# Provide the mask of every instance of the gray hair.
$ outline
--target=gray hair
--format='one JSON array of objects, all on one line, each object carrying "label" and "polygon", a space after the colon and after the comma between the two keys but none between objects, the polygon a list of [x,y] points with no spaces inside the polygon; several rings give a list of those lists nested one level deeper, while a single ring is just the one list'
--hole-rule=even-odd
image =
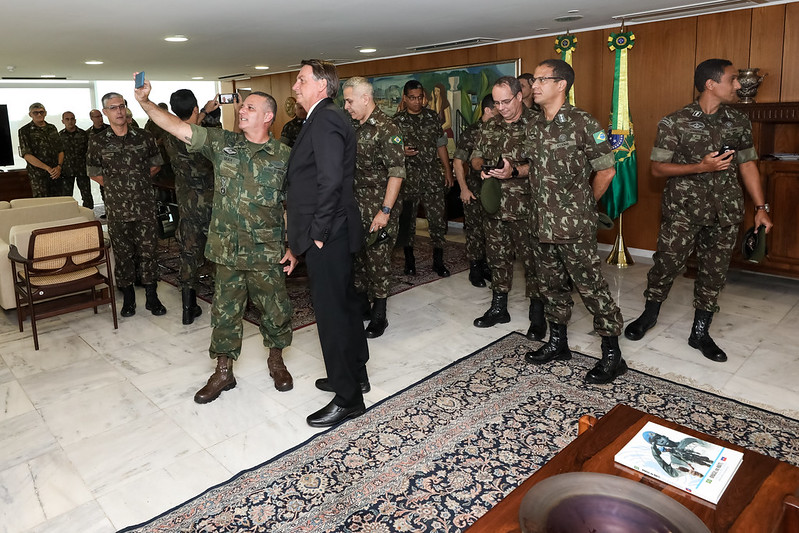
[{"label": "gray hair", "polygon": [[124,98],[121,94],[114,92],[109,92],[104,95],[101,100],[103,108],[106,108],[108,100],[115,98],[120,98],[124,100]]},{"label": "gray hair", "polygon": [[358,76],[349,78],[345,81],[343,85],[343,89],[350,88],[354,90],[359,89],[369,96],[373,97],[374,90],[372,85],[366,78]]}]

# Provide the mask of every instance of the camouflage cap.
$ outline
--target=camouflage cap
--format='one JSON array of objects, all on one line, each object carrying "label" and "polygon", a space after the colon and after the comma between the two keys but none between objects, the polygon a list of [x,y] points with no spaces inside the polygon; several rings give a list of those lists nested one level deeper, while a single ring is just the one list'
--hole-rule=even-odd
[{"label": "camouflage cap", "polygon": [[763,260],[767,253],[765,226],[761,224],[756,233],[754,226],[748,229],[744,236],[742,243],[742,255],[748,262],[758,263]]},{"label": "camouflage cap", "polygon": [[501,193],[501,185],[498,179],[492,177],[483,180],[480,195],[481,202],[485,210],[490,214],[496,213],[500,209]]}]

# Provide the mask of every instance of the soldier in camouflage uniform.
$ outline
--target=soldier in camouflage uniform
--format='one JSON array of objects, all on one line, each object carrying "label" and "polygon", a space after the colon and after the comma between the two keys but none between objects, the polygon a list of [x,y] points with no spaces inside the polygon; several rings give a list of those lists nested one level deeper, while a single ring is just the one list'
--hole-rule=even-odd
[{"label": "soldier in camouflage uniform", "polygon": [[566,360],[572,358],[567,341],[567,326],[573,305],[571,286],[577,289],[585,305],[594,317],[594,329],[602,338],[602,358],[585,378],[588,383],[608,383],[628,370],[617,341],[623,324],[621,311],[614,301],[601,271],[601,263],[597,252],[596,231],[598,217],[597,203],[608,187],[615,173],[614,157],[605,132],[592,116],[568,103],[567,96],[574,80],[574,70],[563,60],[546,60],[535,68],[533,86],[534,101],[541,107],[541,112],[530,127],[531,189],[534,205],[530,220],[533,238],[540,242],[534,248],[536,267],[545,301],[545,311],[550,329],[550,339],[538,350],[525,354],[528,362],[540,364],[556,359]]},{"label": "soldier in camouflage uniform", "polygon": [[284,125],[281,131],[281,136],[279,140],[288,146],[292,147],[303,126],[307,113],[307,112],[300,103],[294,102],[294,109],[295,117]]},{"label": "soldier in camouflage uniform", "polygon": [[[403,183],[403,205],[399,231],[405,235],[405,241],[400,243],[404,247],[405,259],[405,273],[412,275],[416,273],[413,249],[416,225],[416,215],[420,201],[424,204],[430,235],[433,245],[433,269],[440,277],[446,277],[450,274],[443,261],[443,248],[445,240],[446,226],[445,199],[446,190],[454,184],[447,149],[447,138],[436,112],[423,106],[424,90],[421,84],[414,79],[405,84],[403,91],[403,100],[406,108],[394,115],[393,122],[399,127],[404,143],[406,178]],[[407,232],[402,231],[404,227],[408,227]],[[442,166],[445,175],[442,179]]]},{"label": "soldier in camouflage uniform", "polygon": [[[291,317],[292,311],[285,283],[285,273],[291,274],[298,261],[285,246],[284,189],[286,166],[290,149],[270,136],[269,129],[274,120],[276,105],[273,96],[255,90],[243,101],[237,113],[239,133],[216,128],[207,128],[185,122],[161,109],[149,100],[150,82],[145,79],[144,86],[135,90],[136,98],[150,118],[169,133],[189,144],[188,151],[200,153],[213,163],[215,178],[213,205],[205,256],[216,264],[215,289],[212,307],[210,357],[216,360],[216,369],[207,382],[194,396],[195,403],[213,402],[223,391],[236,387],[232,366],[241,353],[244,311],[250,298],[261,313],[260,328],[264,346],[269,348],[268,368],[277,390],[286,391],[293,389],[293,380],[283,361],[282,352],[292,341]],[[204,110],[211,112],[220,105],[214,100],[205,104]]]},{"label": "soldier in camouflage uniform", "polygon": [[370,299],[374,302],[369,316],[370,322],[366,329],[367,339],[381,336],[387,327],[386,303],[391,281],[391,256],[397,234],[401,204],[398,198],[405,174],[405,159],[401,135],[397,127],[386,114],[375,105],[372,86],[364,77],[352,77],[343,84],[343,95],[345,107],[352,117],[357,139],[356,167],[354,177],[354,194],[359,207],[365,235],[372,235],[384,228],[389,237],[381,242],[367,243],[355,256],[354,266],[355,288],[367,310]]},{"label": "soldier in camouflage uniform", "polygon": [[497,111],[494,117],[483,124],[472,155],[472,168],[479,169],[485,164],[496,164],[501,158],[503,167],[481,172],[482,179],[498,179],[500,184],[500,207],[495,213],[487,213],[485,223],[487,257],[492,274],[492,303],[484,315],[474,320],[475,327],[491,327],[498,323],[506,323],[510,321],[507,305],[508,294],[512,286],[514,256],[524,264],[526,284],[526,294],[530,299],[529,315],[531,322],[527,336],[540,341],[546,333],[543,299],[536,278],[529,224],[531,206],[527,138],[529,126],[536,118],[536,114],[522,103],[521,84],[517,78],[506,76],[498,79],[491,90]]},{"label": "soldier in camouflage uniform", "polygon": [[484,98],[481,104],[482,112],[480,120],[470,125],[460,134],[455,152],[453,156],[453,169],[460,188],[460,197],[463,204],[465,222],[464,226],[466,238],[466,255],[470,262],[469,280],[474,287],[486,287],[486,281],[490,281],[491,275],[486,259],[486,250],[484,220],[486,213],[481,204],[480,195],[482,180],[480,176],[480,171],[472,168],[469,161],[479,133],[480,125],[494,115],[494,99],[489,93]]},{"label": "soldier in camouflage uniform", "polygon": [[[91,127],[86,130],[90,139],[94,135],[101,133],[110,126],[103,121],[103,115],[99,109],[91,109],[89,116],[93,123]],[[100,184],[100,192],[103,203],[105,203],[105,188]],[[99,217],[103,219],[106,218],[105,213]]]},{"label": "soldier in camouflage uniform", "polygon": [[[760,180],[749,119],[744,114],[725,105],[736,101],[736,90],[740,88],[732,62],[721,59],[710,59],[697,66],[694,80],[699,96],[697,100],[660,121],[651,157],[652,176],[667,178],[662,201],[662,217],[654,263],[648,274],[645,309],[642,315],[626,327],[625,336],[631,340],[640,340],[648,329],[655,325],[661,304],[667,297],[675,277],[684,269],[688,255],[696,249],[699,266],[694,288],[695,317],[688,345],[700,350],[705,357],[716,362],[726,362],[727,356],[715,343],[708,333],[713,314],[718,311],[717,298],[726,280],[726,275],[744,209],[742,192],[738,182],[738,174],[755,204],[754,224],[757,229],[764,224],[767,233],[772,227]],[[727,147],[727,152],[722,154],[722,147]]]},{"label": "soldier in camouflage uniform", "polygon": [[[205,260],[204,251],[206,245],[213,201],[214,189],[214,167],[210,160],[201,154],[188,152],[186,143],[167,133],[163,143],[170,159],[175,177],[175,190],[178,206],[179,219],[176,239],[180,247],[180,266],[179,277],[182,299],[182,324],[187,325],[192,324],[195,318],[201,315],[202,311],[196,300],[196,287],[199,280],[199,271]],[[189,89],[181,89],[171,94],[170,103],[172,110],[179,119],[189,124],[196,124],[201,116],[206,115],[205,108],[199,112],[195,95]]]},{"label": "soldier in camouflage uniform", "polygon": [[93,205],[90,183],[86,170],[86,158],[88,146],[88,133],[76,126],[76,119],[74,113],[67,111],[62,114],[62,122],[65,128],[59,132],[62,142],[65,156],[62,171],[63,186],[61,195],[72,196],[75,182],[77,181],[82,200],[83,206],[92,209]]},{"label": "soldier in camouflage uniform", "polygon": [[62,167],[65,155],[61,139],[55,126],[46,122],[46,111],[43,105],[37,102],[29,105],[29,115],[33,120],[18,130],[20,156],[26,160],[28,176],[30,180],[33,197],[59,196],[62,192]]},{"label": "soldier in camouflage uniform", "polygon": [[124,100],[118,93],[107,93],[102,99],[104,113],[109,119],[111,127],[103,132],[90,137],[87,156],[87,169],[91,178],[106,188],[107,196],[106,211],[110,236],[115,256],[115,274],[117,285],[123,293],[124,299],[120,314],[124,317],[134,316],[136,307],[134,284],[137,268],[146,292],[146,309],[158,317],[167,311],[158,298],[156,290],[158,277],[157,252],[157,203],[151,178],[158,170],[162,161],[153,137],[145,130],[128,128]]}]

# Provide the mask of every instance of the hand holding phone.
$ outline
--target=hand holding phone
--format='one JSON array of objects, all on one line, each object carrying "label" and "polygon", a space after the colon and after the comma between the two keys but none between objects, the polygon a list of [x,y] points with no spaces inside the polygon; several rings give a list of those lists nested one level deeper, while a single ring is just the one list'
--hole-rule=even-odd
[{"label": "hand holding phone", "polygon": [[[717,154],[717,157],[721,156],[726,153],[729,152],[734,151],[732,147],[728,145],[723,145],[720,149]],[[725,157],[723,157],[723,160],[726,160],[730,158],[733,154],[731,153]]]},{"label": "hand holding phone", "polygon": [[499,156],[499,157],[496,164],[483,164],[481,168],[483,172],[487,173],[492,170],[497,169],[502,169],[504,166],[504,162],[502,156]]},{"label": "hand holding phone", "polygon": [[139,71],[141,72],[136,73],[135,77],[134,86],[136,89],[140,88],[144,85],[145,77],[145,72],[143,71]]},{"label": "hand holding phone", "polygon": [[239,102],[239,97],[238,93],[224,93],[218,95],[218,100],[220,105],[223,104],[230,104]]}]

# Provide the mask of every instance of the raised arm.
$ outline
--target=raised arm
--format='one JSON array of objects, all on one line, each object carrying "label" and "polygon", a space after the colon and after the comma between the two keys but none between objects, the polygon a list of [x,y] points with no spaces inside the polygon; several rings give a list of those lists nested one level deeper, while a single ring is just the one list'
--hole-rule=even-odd
[{"label": "raised arm", "polygon": [[135,97],[144,111],[150,118],[153,122],[169,133],[188,144],[192,141],[192,133],[191,126],[181,120],[176,116],[160,108],[156,104],[149,100],[149,95],[151,91],[151,85],[149,80],[145,80],[142,87],[134,89]]}]

